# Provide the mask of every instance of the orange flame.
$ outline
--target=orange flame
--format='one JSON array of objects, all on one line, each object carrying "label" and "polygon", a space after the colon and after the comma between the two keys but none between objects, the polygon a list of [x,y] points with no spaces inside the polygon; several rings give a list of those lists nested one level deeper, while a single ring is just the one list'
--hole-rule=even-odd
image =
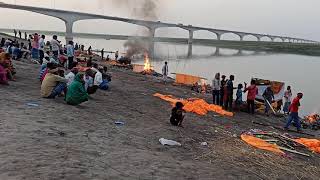
[{"label": "orange flame", "polygon": [[320,116],[318,114],[314,113],[315,114],[312,114],[308,116],[305,117],[306,120],[310,123],[314,123],[319,120],[320,120]]},{"label": "orange flame", "polygon": [[149,57],[148,53],[145,53],[144,56],[144,69],[145,71],[149,71],[152,70]]}]

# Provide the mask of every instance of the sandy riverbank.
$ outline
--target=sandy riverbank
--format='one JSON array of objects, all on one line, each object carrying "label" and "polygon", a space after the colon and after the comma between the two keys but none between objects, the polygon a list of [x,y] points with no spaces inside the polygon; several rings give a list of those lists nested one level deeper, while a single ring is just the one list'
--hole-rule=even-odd
[{"label": "sandy riverbank", "polygon": [[[1,99],[0,140],[0,179],[73,179],[77,180],[86,179],[302,179],[318,179],[320,175],[320,162],[318,154],[308,158],[290,154],[292,158],[283,157],[264,151],[255,149],[242,142],[239,138],[241,132],[254,128],[272,130],[251,123],[252,120],[263,122],[270,122],[279,123],[279,119],[263,117],[259,115],[251,116],[244,113],[238,113],[232,118],[216,116],[213,112],[203,117],[188,113],[184,124],[185,128],[172,127],[169,123],[169,117],[171,108],[168,103],[152,96],[154,93],[171,94],[177,97],[195,97],[189,89],[160,83],[152,77],[148,77],[123,70],[111,69],[113,80],[111,90],[106,92],[100,91],[88,102],[76,107],[66,105],[62,98],[51,100],[39,98],[38,65],[19,62],[14,62],[18,73],[16,82],[11,82],[9,86],[0,86]],[[166,147],[161,145],[158,140],[162,137],[180,142],[182,147]],[[125,126],[117,126],[113,123],[119,119],[125,122]],[[40,105],[37,107],[28,106],[29,101]],[[208,142],[209,146],[201,146],[200,142]],[[208,101],[210,96],[205,97]]]}]

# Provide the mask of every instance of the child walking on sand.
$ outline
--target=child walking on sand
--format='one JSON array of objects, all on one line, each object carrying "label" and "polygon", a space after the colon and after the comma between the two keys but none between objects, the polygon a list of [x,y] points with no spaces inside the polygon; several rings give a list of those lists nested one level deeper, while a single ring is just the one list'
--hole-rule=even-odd
[{"label": "child walking on sand", "polygon": [[179,126],[183,127],[182,124],[184,118],[183,111],[184,113],[183,106],[184,106],[181,102],[177,102],[175,107],[172,109],[171,118],[170,116],[170,121],[173,126]]},{"label": "child walking on sand", "polygon": [[242,99],[243,94],[243,90],[241,89],[243,89],[243,85],[241,84],[239,84],[237,89],[236,96],[235,104],[237,112],[238,111],[240,111],[240,107],[243,102],[242,100],[243,98]]}]

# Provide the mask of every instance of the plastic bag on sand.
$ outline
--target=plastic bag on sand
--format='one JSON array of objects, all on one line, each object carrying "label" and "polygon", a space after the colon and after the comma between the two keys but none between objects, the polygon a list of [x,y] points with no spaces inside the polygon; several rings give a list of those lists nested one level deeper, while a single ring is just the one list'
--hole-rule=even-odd
[{"label": "plastic bag on sand", "polygon": [[177,146],[181,146],[181,144],[177,142],[172,140],[168,140],[163,138],[160,138],[159,141],[162,145]]}]

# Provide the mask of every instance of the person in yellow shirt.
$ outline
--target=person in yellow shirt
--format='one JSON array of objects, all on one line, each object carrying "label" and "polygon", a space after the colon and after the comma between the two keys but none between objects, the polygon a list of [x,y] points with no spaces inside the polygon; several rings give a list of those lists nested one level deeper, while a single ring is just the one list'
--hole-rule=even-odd
[{"label": "person in yellow shirt", "polygon": [[68,80],[58,75],[59,69],[56,68],[56,69],[49,70],[43,81],[41,85],[41,96],[44,98],[54,99],[57,96],[61,94],[66,92],[67,87],[66,82],[67,84]]}]

